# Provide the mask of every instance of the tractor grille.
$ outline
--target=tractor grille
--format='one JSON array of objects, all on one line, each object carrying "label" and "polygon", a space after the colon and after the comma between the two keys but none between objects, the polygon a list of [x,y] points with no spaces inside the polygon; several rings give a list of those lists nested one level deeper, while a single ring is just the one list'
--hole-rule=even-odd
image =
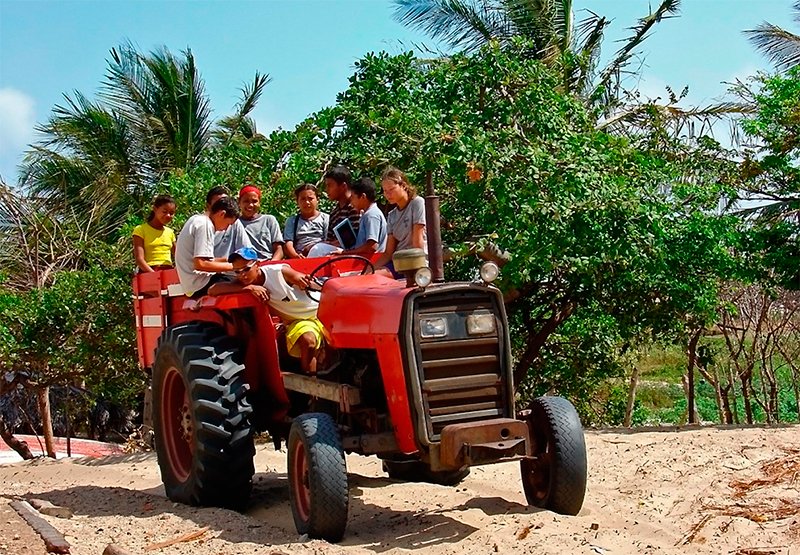
[{"label": "tractor grille", "polygon": [[[417,342],[416,363],[421,391],[423,416],[430,441],[439,441],[442,428],[450,424],[470,422],[501,417],[507,412],[507,388],[505,368],[504,319],[500,317],[492,298],[473,290],[457,295],[452,292],[445,297],[426,297],[417,299],[413,329]],[[495,331],[473,336],[467,333],[467,318],[475,314],[491,315],[495,322]],[[426,338],[420,335],[420,322],[426,318],[443,318],[447,323],[447,333],[444,337]]]}]

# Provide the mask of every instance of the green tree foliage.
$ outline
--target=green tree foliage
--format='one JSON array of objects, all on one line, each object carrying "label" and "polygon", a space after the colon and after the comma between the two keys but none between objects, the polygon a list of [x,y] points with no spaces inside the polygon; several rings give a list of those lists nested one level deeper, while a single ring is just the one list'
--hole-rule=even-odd
[{"label": "green tree foliage", "polygon": [[757,91],[751,96],[756,113],[742,121],[741,127],[750,147],[744,150],[737,183],[742,195],[757,202],[748,205],[739,212],[750,221],[751,231],[743,248],[749,257],[759,263],[753,266],[764,269],[759,279],[777,279],[780,284],[791,289],[800,288],[800,273],[795,262],[800,249],[797,241],[800,207],[800,168],[798,164],[800,147],[800,68],[795,68],[782,75],[760,75],[756,80]]},{"label": "green tree foliage", "polygon": [[0,287],[0,371],[27,372],[39,385],[65,384],[83,384],[92,393],[130,406],[132,399],[142,391],[145,377],[138,368],[135,353],[136,336],[132,323],[129,274],[126,270],[110,269],[99,259],[87,270],[59,273],[51,286],[19,292]]},{"label": "green tree foliage", "polygon": [[[645,334],[678,334],[689,314],[708,320],[715,311],[717,281],[731,266],[729,245],[738,224],[733,218],[719,218],[711,212],[724,189],[717,183],[721,173],[731,170],[714,145],[707,142],[690,149],[675,142],[658,126],[634,142],[596,131],[590,114],[577,99],[559,92],[556,73],[507,49],[491,48],[476,56],[456,56],[423,72],[411,57],[373,56],[361,62],[348,90],[339,97],[343,130],[334,143],[338,157],[373,173],[389,161],[409,170],[419,183],[426,171],[433,171],[443,199],[443,214],[451,226],[446,235],[450,244],[464,244],[490,236],[514,257],[504,268],[512,316],[518,324],[518,377],[542,391],[555,386],[564,391],[584,377],[593,384],[601,374],[614,372],[615,350]],[[559,355],[573,371],[558,370],[550,375],[541,364],[552,364]],[[577,352],[583,353],[581,367],[575,367]],[[571,317],[573,325],[561,327]]]},{"label": "green tree foliage", "polygon": [[768,180],[776,185],[787,185],[797,190],[797,172],[796,161],[800,152],[800,67],[789,71],[784,75],[761,75],[758,80],[760,87],[754,98],[757,109],[756,115],[741,122],[747,138],[760,141],[759,151],[764,157],[764,162],[759,169],[776,169],[789,175],[782,179],[775,178]]}]

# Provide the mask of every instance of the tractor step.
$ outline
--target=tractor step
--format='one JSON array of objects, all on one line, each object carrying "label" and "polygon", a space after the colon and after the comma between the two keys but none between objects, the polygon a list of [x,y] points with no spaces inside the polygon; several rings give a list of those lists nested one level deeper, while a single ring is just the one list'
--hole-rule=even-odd
[{"label": "tractor step", "polygon": [[360,396],[360,392],[358,388],[348,385],[320,379],[316,377],[288,372],[282,372],[284,387],[288,390],[307,394],[311,396],[339,403],[341,410],[346,413],[350,412],[351,407],[357,406],[361,403]]}]

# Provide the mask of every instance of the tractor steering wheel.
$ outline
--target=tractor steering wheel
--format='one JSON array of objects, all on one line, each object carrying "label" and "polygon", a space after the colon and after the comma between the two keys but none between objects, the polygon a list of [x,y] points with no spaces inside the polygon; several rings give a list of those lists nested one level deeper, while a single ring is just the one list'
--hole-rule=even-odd
[{"label": "tractor steering wheel", "polygon": [[322,270],[341,260],[351,259],[361,262],[363,266],[359,275],[371,274],[375,272],[374,266],[369,259],[359,255],[340,255],[332,257],[321,264],[308,274],[310,284],[306,291],[309,297],[316,302],[320,302],[320,297],[311,294],[312,292],[316,293],[320,293],[323,285],[327,281],[318,275]]}]

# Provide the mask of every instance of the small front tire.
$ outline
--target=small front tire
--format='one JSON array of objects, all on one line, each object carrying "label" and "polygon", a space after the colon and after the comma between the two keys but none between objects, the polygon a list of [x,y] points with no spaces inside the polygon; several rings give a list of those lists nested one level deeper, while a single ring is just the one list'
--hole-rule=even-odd
[{"label": "small front tire", "polygon": [[521,472],[524,491],[529,505],[550,510],[563,515],[577,515],[583,505],[587,480],[587,457],[582,426],[576,410],[570,402],[560,397],[538,397],[531,402],[528,424],[533,443],[534,459],[522,459],[521,464]]},{"label": "small front tire", "polygon": [[308,413],[297,417],[292,424],[288,441],[288,470],[292,513],[298,533],[314,538],[321,538],[333,543],[342,540],[347,522],[349,497],[345,458],[337,427],[331,417],[324,413]]}]

